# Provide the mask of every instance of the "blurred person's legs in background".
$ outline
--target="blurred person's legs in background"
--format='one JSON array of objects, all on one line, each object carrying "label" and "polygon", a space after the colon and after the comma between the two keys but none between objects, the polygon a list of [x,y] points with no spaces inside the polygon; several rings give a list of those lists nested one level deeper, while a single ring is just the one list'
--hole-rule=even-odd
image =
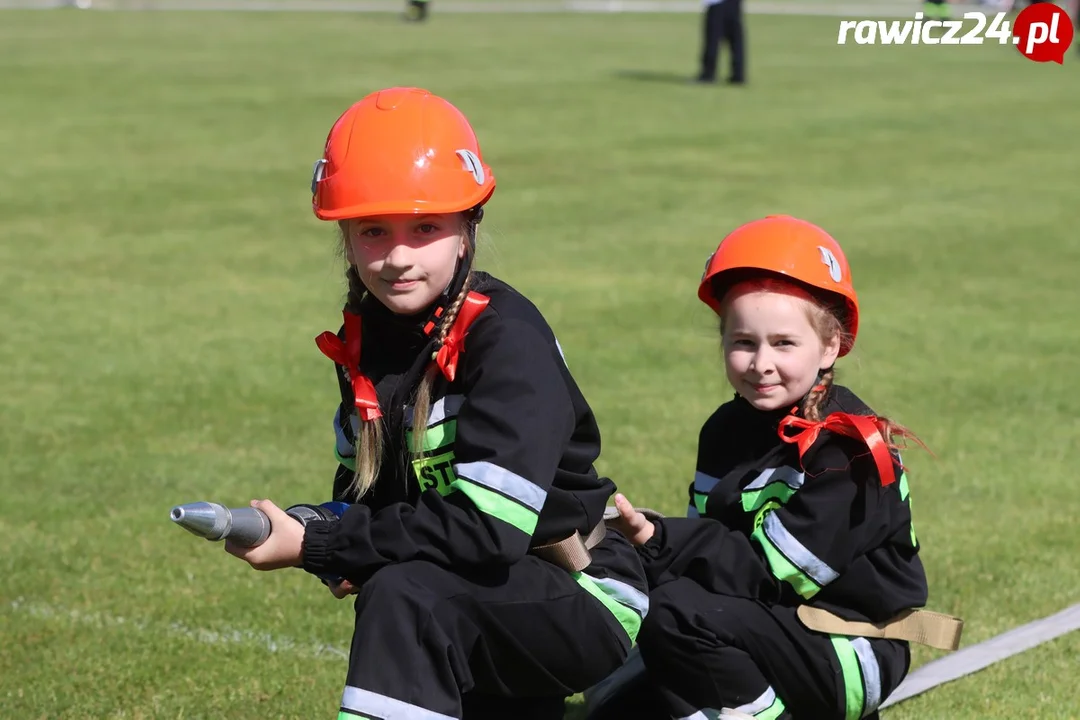
[{"label": "blurred person's legs in background", "polygon": [[707,5],[703,18],[703,42],[700,71],[696,79],[698,82],[711,83],[716,81],[717,69],[719,60],[720,44],[725,40],[731,53],[731,71],[727,82],[739,84],[745,83],[745,38],[742,15],[742,0],[713,0]]}]

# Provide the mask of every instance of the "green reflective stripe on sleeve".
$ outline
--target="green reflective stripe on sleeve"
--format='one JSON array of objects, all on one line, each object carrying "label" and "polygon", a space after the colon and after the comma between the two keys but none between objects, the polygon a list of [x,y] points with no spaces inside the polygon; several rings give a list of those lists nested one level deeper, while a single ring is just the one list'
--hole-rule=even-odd
[{"label": "green reflective stripe on sleeve", "polygon": [[708,495],[703,493],[699,493],[695,491],[693,495],[694,506],[702,517],[706,514],[706,508]]},{"label": "green reflective stripe on sleeve", "polygon": [[[429,452],[441,449],[453,443],[456,438],[456,429],[457,423],[456,419],[452,418],[443,423],[427,428],[424,436],[422,451]],[[406,440],[408,448],[412,448],[414,430],[406,430]]]},{"label": "green reflective stripe on sleeve", "polygon": [[755,511],[771,500],[777,500],[783,505],[797,492],[798,488],[793,488],[782,482],[774,482],[760,489],[742,493],[741,499],[744,511],[751,512]]},{"label": "green reflective stripe on sleeve", "polygon": [[353,713],[345,710],[341,710],[337,716],[337,720],[371,720],[367,716]]},{"label": "green reflective stripe on sleeve", "polygon": [[[912,513],[912,503],[910,499],[910,491],[906,472],[902,472],[899,482],[899,490],[902,501],[908,501],[909,513]],[[913,519],[910,524],[910,537],[912,546],[917,547],[918,543],[913,521]]]},{"label": "green reflective stripe on sleeve", "polygon": [[355,457],[346,457],[341,454],[335,445],[334,454],[339,463],[343,465],[354,472],[356,472],[356,461]]},{"label": "green reflective stripe on sleeve", "polygon": [[455,478],[450,484],[449,492],[459,491],[466,495],[478,509],[487,514],[511,525],[531,537],[538,521],[538,513],[500,494],[481,486],[461,478]]},{"label": "green reflective stripe on sleeve", "polygon": [[843,677],[846,709],[845,720],[857,720],[861,718],[864,706],[864,694],[863,681],[858,658],[850,640],[844,637],[832,635],[830,638],[840,663]]},{"label": "green reflective stripe on sleeve", "polygon": [[805,599],[810,599],[820,591],[821,587],[791,563],[774,545],[765,534],[763,527],[759,527],[751,534],[751,539],[756,540],[764,552],[772,573],[780,580],[787,582]]},{"label": "green reflective stripe on sleeve", "polygon": [[632,643],[636,641],[642,619],[638,614],[628,607],[619,603],[606,593],[595,583],[591,577],[580,572],[575,572],[570,575],[581,587],[599,600],[613,615],[627,633]]},{"label": "green reflective stripe on sleeve", "polygon": [[777,720],[786,710],[785,706],[779,697],[777,696],[772,704],[765,710],[754,715],[759,720]]}]

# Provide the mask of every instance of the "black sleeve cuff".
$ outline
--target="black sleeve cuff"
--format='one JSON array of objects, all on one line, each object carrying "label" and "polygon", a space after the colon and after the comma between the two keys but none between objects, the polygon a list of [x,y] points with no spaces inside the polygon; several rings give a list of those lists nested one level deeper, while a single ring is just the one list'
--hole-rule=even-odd
[{"label": "black sleeve cuff", "polygon": [[329,546],[329,535],[331,527],[334,523],[330,521],[314,520],[306,524],[302,548],[302,566],[305,571],[315,575],[325,574],[329,570],[328,565],[330,559]]}]

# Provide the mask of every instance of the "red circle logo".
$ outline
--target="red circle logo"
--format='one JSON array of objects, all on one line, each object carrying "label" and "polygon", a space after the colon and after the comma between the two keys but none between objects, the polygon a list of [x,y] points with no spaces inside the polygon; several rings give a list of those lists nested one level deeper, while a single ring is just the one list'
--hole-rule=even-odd
[{"label": "red circle logo", "polygon": [[1064,56],[1074,38],[1074,29],[1071,19],[1065,10],[1051,2],[1038,2],[1030,5],[1018,14],[1013,27],[1013,42],[1025,57],[1036,62],[1047,62],[1052,61],[1062,65]]}]

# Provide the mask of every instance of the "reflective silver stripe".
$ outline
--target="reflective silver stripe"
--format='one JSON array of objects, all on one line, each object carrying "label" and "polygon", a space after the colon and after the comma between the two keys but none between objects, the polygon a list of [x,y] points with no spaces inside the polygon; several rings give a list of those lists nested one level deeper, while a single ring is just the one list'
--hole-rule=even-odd
[{"label": "reflective silver stripe", "polygon": [[464,401],[464,396],[459,394],[457,395],[448,395],[436,401],[433,405],[429,416],[428,423],[429,427],[433,426],[448,418],[457,416]]},{"label": "reflective silver stripe", "polygon": [[719,482],[718,478],[709,475],[701,472],[695,472],[694,487],[694,491],[703,494],[708,494],[715,486]]},{"label": "reflective silver stripe", "polygon": [[[355,455],[355,448],[345,435],[341,422],[341,408],[340,405],[334,416],[334,426],[336,438],[336,444],[337,452],[343,457],[351,457]],[[350,420],[354,434],[358,431],[358,419],[354,414],[350,413]]]},{"label": "reflective silver stripe", "polygon": [[763,488],[771,482],[783,482],[790,487],[797,490],[802,487],[805,479],[804,473],[798,471],[794,468],[789,466],[782,466],[778,468],[768,468],[762,471],[760,475],[744,488],[743,492],[755,490]]},{"label": "reflective silver stripe", "polygon": [[342,696],[341,709],[354,713],[398,720],[454,720],[454,718],[438,713],[385,696],[351,686],[346,686]]},{"label": "reflective silver stripe", "polygon": [[[454,394],[440,398],[431,405],[427,423],[427,427],[432,427],[449,418],[457,416],[464,401],[464,395]],[[408,429],[412,429],[413,425],[414,407],[410,406],[406,410],[405,424]]]},{"label": "reflective silver stripe", "polygon": [[765,517],[763,527],[766,536],[780,552],[802,572],[822,587],[837,579],[838,573],[814,555],[793,536],[783,525],[777,517],[776,512],[768,512]]},{"label": "reflective silver stripe", "polygon": [[862,637],[851,640],[851,644],[857,656],[863,678],[865,694],[863,717],[876,711],[881,701],[881,681],[879,665],[875,654],[868,640]]},{"label": "reflective silver stripe", "polygon": [[770,686],[760,697],[750,703],[740,706],[734,709],[747,714],[754,715],[768,709],[776,700],[776,695],[774,689]]},{"label": "reflective silver stripe", "polygon": [[497,491],[512,498],[539,513],[542,509],[546,500],[546,491],[523,477],[492,463],[481,461],[453,465],[454,472],[457,477]]},{"label": "reflective silver stripe", "polygon": [[631,608],[643,618],[647,615],[649,607],[649,596],[623,582],[609,578],[599,578],[589,575],[595,584],[599,586],[611,597],[623,605]]}]

